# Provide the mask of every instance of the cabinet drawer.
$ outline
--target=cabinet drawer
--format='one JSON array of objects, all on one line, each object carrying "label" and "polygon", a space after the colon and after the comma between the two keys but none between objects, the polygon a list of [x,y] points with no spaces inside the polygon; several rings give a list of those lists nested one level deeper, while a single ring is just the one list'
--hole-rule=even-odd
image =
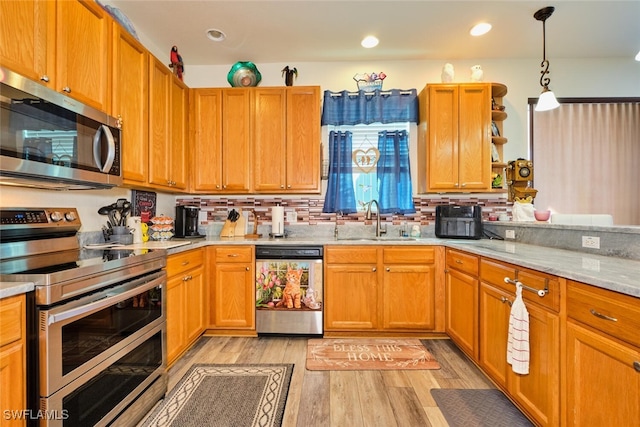
[{"label": "cabinet drawer", "polygon": [[23,337],[24,332],[23,327],[26,316],[25,307],[25,298],[22,294],[18,296],[10,297],[0,300],[0,347],[19,340]]},{"label": "cabinet drawer", "polygon": [[478,276],[479,268],[479,258],[476,256],[464,253],[456,250],[448,249],[446,256],[446,261],[447,267],[461,271],[469,274],[474,276]]},{"label": "cabinet drawer", "polygon": [[216,263],[249,263],[253,262],[253,248],[249,246],[227,246],[225,247],[217,247],[215,250],[215,259]]},{"label": "cabinet drawer", "polygon": [[548,290],[545,296],[541,297],[534,291],[523,289],[523,298],[526,303],[530,302],[557,312],[559,308],[560,297],[559,284],[557,277],[522,268],[517,268],[512,265],[482,258],[481,262],[480,273],[482,281],[498,287],[515,296],[515,285],[511,283],[506,283],[504,279],[508,278],[513,280],[517,278],[522,284],[536,290]]},{"label": "cabinet drawer", "polygon": [[196,249],[177,254],[170,255],[167,260],[167,275],[170,277],[181,274],[191,269],[203,265],[203,253],[202,249]]},{"label": "cabinet drawer", "polygon": [[324,258],[326,263],[342,264],[346,263],[367,264],[377,264],[377,248],[374,246],[342,246],[338,247],[332,246],[334,247],[326,247]]},{"label": "cabinet drawer", "polygon": [[397,263],[420,264],[433,264],[435,261],[435,249],[431,247],[403,247],[388,247],[383,249],[383,263]]},{"label": "cabinet drawer", "polygon": [[628,342],[636,346],[640,346],[640,299],[630,296],[576,282],[570,281],[568,285],[567,298],[567,315],[572,318],[621,340]]}]

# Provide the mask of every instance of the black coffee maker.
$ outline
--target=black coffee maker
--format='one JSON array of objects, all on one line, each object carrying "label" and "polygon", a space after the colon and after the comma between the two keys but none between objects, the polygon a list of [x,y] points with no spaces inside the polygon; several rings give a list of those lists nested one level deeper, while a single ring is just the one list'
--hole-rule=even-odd
[{"label": "black coffee maker", "polygon": [[175,231],[175,238],[184,238],[205,237],[198,233],[198,221],[200,208],[195,206],[176,206]]}]

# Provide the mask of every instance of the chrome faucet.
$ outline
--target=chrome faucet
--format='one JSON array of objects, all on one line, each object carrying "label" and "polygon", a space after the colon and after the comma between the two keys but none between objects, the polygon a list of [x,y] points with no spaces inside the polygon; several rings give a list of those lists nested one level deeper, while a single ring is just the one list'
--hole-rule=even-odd
[{"label": "chrome faucet", "polygon": [[379,237],[387,232],[386,227],[382,228],[380,221],[380,209],[379,204],[377,200],[373,199],[367,204],[367,208],[365,218],[368,220],[372,220],[371,215],[372,215],[371,211],[371,207],[373,203],[375,203],[377,208],[376,223],[376,237]]}]

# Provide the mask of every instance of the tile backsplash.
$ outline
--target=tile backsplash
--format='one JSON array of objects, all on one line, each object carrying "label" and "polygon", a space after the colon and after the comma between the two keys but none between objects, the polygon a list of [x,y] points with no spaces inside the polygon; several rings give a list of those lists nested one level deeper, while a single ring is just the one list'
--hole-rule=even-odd
[{"label": "tile backsplash", "polygon": [[[363,212],[350,214],[322,213],[324,198],[315,196],[290,198],[277,196],[273,197],[231,196],[228,197],[186,197],[177,199],[177,204],[199,206],[203,215],[210,222],[218,222],[223,221],[227,218],[228,212],[232,208],[255,212],[257,219],[258,225],[266,225],[271,223],[271,207],[279,205],[285,208],[285,225],[295,224],[302,225],[335,224],[366,223]],[[414,196],[415,213],[406,215],[396,214],[382,214],[380,220],[384,223],[398,225],[403,223],[412,224],[429,225],[435,223],[435,208],[439,205],[481,205],[483,218],[487,220],[490,213],[505,213],[510,214],[512,204],[504,196],[480,195],[476,196],[464,195],[450,195]]]}]

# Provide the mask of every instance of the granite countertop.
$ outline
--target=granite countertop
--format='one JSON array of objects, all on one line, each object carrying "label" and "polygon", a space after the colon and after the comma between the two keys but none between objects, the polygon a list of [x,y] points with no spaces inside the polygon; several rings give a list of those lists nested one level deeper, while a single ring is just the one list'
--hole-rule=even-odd
[{"label": "granite countertop", "polygon": [[396,239],[386,238],[379,240],[352,238],[339,239],[323,237],[301,237],[297,236],[278,239],[270,238],[253,239],[208,237],[189,244],[168,250],[168,254],[178,253],[183,251],[211,245],[379,245],[441,245],[535,270],[640,298],[640,261],[585,253],[509,241],[484,239],[478,240],[427,238]]},{"label": "granite countertop", "polygon": [[[169,255],[212,245],[441,245],[524,267],[640,298],[640,261],[607,256],[589,254],[576,251],[552,248],[510,241],[482,239],[477,240],[444,239],[427,237],[423,238],[383,238],[379,240],[356,237],[348,237],[337,239],[332,237],[304,236],[294,236],[285,238],[271,238],[265,237],[257,239],[210,237],[195,239],[174,239],[163,242],[151,242],[127,246],[128,249],[166,249]],[[33,290],[33,283],[13,283],[1,282],[0,287],[0,299]]]}]

